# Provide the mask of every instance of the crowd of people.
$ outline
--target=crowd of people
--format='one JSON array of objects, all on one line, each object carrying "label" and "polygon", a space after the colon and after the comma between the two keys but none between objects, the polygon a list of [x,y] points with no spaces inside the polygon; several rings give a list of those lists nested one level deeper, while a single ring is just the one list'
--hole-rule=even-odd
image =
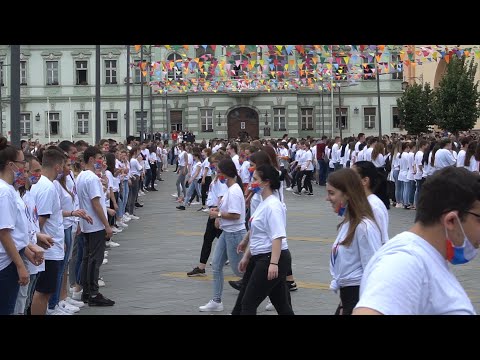
[{"label": "crowd of people", "polygon": [[[154,191],[169,163],[177,175],[175,197],[178,212],[194,207],[208,214],[198,265],[186,273],[188,277],[205,276],[214,241],[218,237],[212,257],[213,286],[211,299],[198,310],[202,312],[223,312],[223,269],[227,264],[241,280],[228,282],[240,292],[231,314],[255,314],[261,303],[269,297],[267,310],[276,310],[279,314],[292,315],[295,308],[289,293],[298,289],[292,270],[292,255],[288,247],[286,191],[315,201],[315,188],[325,187],[326,199],[340,218],[330,257],[331,288],[340,298],[335,314],[475,314],[475,309],[447,264],[464,264],[475,257],[480,243],[480,145],[474,133],[437,137],[384,136],[380,138],[359,134],[354,138],[305,138],[259,139],[241,142],[216,139],[197,143],[191,136],[165,139],[161,136],[141,141],[129,136],[124,143],[103,139],[93,147],[83,141],[72,142],[67,140],[47,145],[26,141],[17,149],[0,136],[0,200],[0,262],[0,314],[37,314],[68,315],[76,313],[84,306],[112,306],[116,303],[99,292],[104,282],[100,275],[102,265],[108,262],[106,249],[121,245],[113,240],[114,235],[127,230],[129,220],[140,220],[136,213],[143,205],[139,199],[149,191]],[[408,230],[389,239],[389,211],[391,207],[416,211],[415,224]]]}]

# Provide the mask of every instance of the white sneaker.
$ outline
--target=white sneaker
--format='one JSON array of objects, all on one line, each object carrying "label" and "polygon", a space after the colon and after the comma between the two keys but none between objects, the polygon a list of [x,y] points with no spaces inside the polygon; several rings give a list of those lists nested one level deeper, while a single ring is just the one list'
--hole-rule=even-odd
[{"label": "white sneaker", "polygon": [[72,295],[72,299],[76,301],[81,301],[83,292],[83,290],[78,291],[80,292],[73,292]]},{"label": "white sneaker", "polygon": [[138,220],[141,218],[139,217],[134,215],[130,215],[131,219],[134,220]]},{"label": "white sneaker", "polygon": [[131,219],[130,215],[126,216],[128,215],[124,215],[122,218],[122,221],[124,224],[128,223]]},{"label": "white sneaker", "polygon": [[290,187],[288,187],[284,190],[288,191],[292,191],[294,190]]},{"label": "white sneaker", "polygon": [[108,257],[108,251],[105,251],[104,254],[104,258]]},{"label": "white sneaker", "polygon": [[129,226],[125,223],[121,221],[117,221],[117,228],[121,229],[120,228],[123,230],[123,229],[128,227]]},{"label": "white sneaker", "polygon": [[175,194],[171,194],[172,197],[176,197],[177,199],[178,195],[176,193]]},{"label": "white sneaker", "polygon": [[53,309],[51,309],[47,308],[46,313],[46,315],[72,315],[74,314],[61,310],[59,306],[58,305]]},{"label": "white sneaker", "polygon": [[122,231],[122,230],[114,226],[111,227],[113,233],[115,234],[117,233],[121,233]]},{"label": "white sneaker", "polygon": [[139,191],[138,196],[145,196],[145,192],[141,191]]},{"label": "white sneaker", "polygon": [[101,279],[98,279],[98,286],[100,287],[104,287],[105,286],[105,282]]},{"label": "white sneaker", "polygon": [[199,307],[199,311],[202,312],[206,312],[210,311],[217,312],[222,311],[224,310],[223,303],[218,303],[213,300],[210,300],[206,305],[202,306]]},{"label": "white sneaker", "polygon": [[75,306],[79,308],[81,308],[85,306],[85,303],[82,301],[77,301],[71,298],[72,297],[68,297],[64,300],[69,304]]},{"label": "white sneaker", "polygon": [[72,314],[80,311],[80,308],[76,306],[70,304],[64,300],[61,300],[58,305],[60,308],[60,310],[64,310],[63,311],[72,313]]},{"label": "white sneaker", "polygon": [[110,240],[106,242],[106,246],[109,247],[116,247],[120,246],[120,244],[112,241],[113,240]]},{"label": "white sneaker", "polygon": [[265,308],[266,311],[274,311],[275,309],[275,308],[271,302],[269,301]]},{"label": "white sneaker", "polygon": [[200,203],[201,202],[193,201],[195,202],[191,202],[190,205],[199,205]]},{"label": "white sneaker", "polygon": [[108,259],[104,258],[102,264],[103,265],[107,264],[108,263]]},{"label": "white sneaker", "polygon": [[202,210],[203,212],[207,213],[211,210],[208,208],[206,208]]}]

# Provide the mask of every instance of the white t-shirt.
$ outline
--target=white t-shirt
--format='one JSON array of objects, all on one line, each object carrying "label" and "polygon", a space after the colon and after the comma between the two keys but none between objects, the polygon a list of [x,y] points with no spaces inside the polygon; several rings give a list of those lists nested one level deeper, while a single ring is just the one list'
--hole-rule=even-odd
[{"label": "white t-shirt", "polygon": [[145,150],[141,150],[141,154],[145,157],[144,164],[144,166],[145,170],[150,169],[150,165],[148,160],[150,155],[150,151],[147,149],[143,149]]},{"label": "white t-shirt", "polygon": [[286,234],[286,212],[284,206],[276,196],[272,195],[261,202],[249,220],[250,226],[250,238],[249,245],[252,255],[262,254],[271,252],[273,240],[278,238],[282,238],[282,243],[281,250],[285,250],[288,249]]},{"label": "white t-shirt", "polygon": [[439,170],[443,168],[449,166],[454,165],[456,164],[456,160],[453,155],[452,152],[447,149],[443,148],[445,149],[439,149],[435,154],[435,166],[436,170]]},{"label": "white t-shirt", "polygon": [[[105,174],[108,180],[106,192],[104,193],[105,195],[105,204],[108,209],[110,206],[110,189],[114,190],[113,186],[114,180],[113,174],[108,169],[107,171],[106,169]],[[118,187],[117,190],[118,192]]]},{"label": "white t-shirt", "polygon": [[216,180],[210,183],[206,205],[210,207],[219,205],[218,204],[220,196],[221,197],[223,197],[228,190],[228,186],[226,184],[222,184],[220,181]]},{"label": "white t-shirt", "polygon": [[100,178],[95,173],[90,170],[85,170],[80,173],[77,179],[77,184],[80,207],[86,211],[90,215],[93,220],[93,224],[89,224],[86,220],[80,218],[80,227],[83,233],[92,233],[106,229],[93,208],[91,200],[98,197],[104,213],[105,217],[107,217],[107,211],[105,203],[105,199],[103,189]]},{"label": "white t-shirt", "polygon": [[240,169],[241,166],[239,162],[239,158],[238,154],[236,154],[232,157],[231,158],[235,165],[237,172],[238,173]]},{"label": "white t-shirt", "polygon": [[230,220],[222,218],[220,220],[220,228],[225,231],[230,232],[236,232],[245,229],[245,202],[243,192],[239,185],[235,183],[231,186],[230,186],[221,201],[219,209],[221,213],[229,213],[240,214],[240,218],[236,220]]},{"label": "white t-shirt", "polygon": [[376,253],[374,254],[365,270],[360,289],[360,299],[356,307],[367,307],[386,315],[421,315],[476,314],[472,304],[464,290],[449,268],[447,262],[435,248],[422,238],[406,230],[394,237]]},{"label": "white t-shirt", "polygon": [[336,292],[340,287],[357,286],[360,284],[364,270],[368,262],[375,252],[382,246],[379,228],[371,220],[364,218],[360,224],[356,228],[352,243],[348,246],[338,244],[344,240],[348,232],[349,226],[349,222],[344,223],[340,228],[336,239],[333,245],[330,260],[330,272],[333,278],[329,287]]},{"label": "white t-shirt", "polygon": [[142,172],[143,168],[135,157],[130,159],[130,164],[129,177],[138,176],[140,176],[141,172]]},{"label": "white t-shirt", "polygon": [[[423,166],[422,164],[424,153],[420,150],[416,152],[414,158],[414,163],[416,171],[414,175],[414,179],[417,180],[421,180],[423,176]],[[422,166],[422,169],[420,169],[420,166]]]},{"label": "white t-shirt", "polygon": [[46,177],[42,175],[38,182],[31,187],[31,195],[34,197],[37,210],[39,216],[45,215],[49,215],[45,223],[41,232],[50,235],[55,243],[49,249],[45,250],[44,256],[45,260],[64,260],[64,232],[62,211],[58,194],[54,184]]},{"label": "white t-shirt", "polygon": [[249,170],[250,166],[250,161],[246,160],[242,163],[239,173],[239,175],[241,179],[243,184],[249,184],[250,182],[250,174]]},{"label": "white t-shirt", "polygon": [[379,168],[385,166],[385,158],[383,154],[378,154],[375,160],[372,159],[371,162],[376,166],[374,167]]},{"label": "white t-shirt", "polygon": [[385,205],[381,199],[374,194],[370,194],[367,198],[372,209],[375,220],[380,228],[381,232],[382,243],[385,244],[389,240],[388,231],[389,218],[388,211]]},{"label": "white t-shirt", "polygon": [[[25,204],[26,208],[26,216],[28,221],[28,225],[29,243],[33,244],[37,244],[37,233],[40,233],[37,209],[35,205],[35,200],[29,191],[27,191],[22,198]],[[26,266],[29,273],[31,275],[45,270],[45,262],[38,266],[35,265],[29,261],[25,261]]]},{"label": "white t-shirt", "polygon": [[[11,229],[10,233],[16,248],[19,251],[27,246],[29,241],[28,228],[28,222],[26,214],[26,206],[13,186],[0,179],[0,230],[7,229]],[[0,270],[2,270],[8,266],[9,266],[12,261],[0,241]]]},{"label": "white t-shirt", "polygon": [[459,151],[457,158],[456,166],[459,167],[464,167],[464,164],[466,156],[466,151],[462,149],[462,150]]},{"label": "white t-shirt", "polygon": [[[57,192],[58,196],[60,200],[60,204],[62,211],[66,211],[70,212],[75,210],[75,200],[61,185],[56,179],[53,183]],[[67,229],[72,226],[75,221],[75,217],[63,217],[63,229]]]}]

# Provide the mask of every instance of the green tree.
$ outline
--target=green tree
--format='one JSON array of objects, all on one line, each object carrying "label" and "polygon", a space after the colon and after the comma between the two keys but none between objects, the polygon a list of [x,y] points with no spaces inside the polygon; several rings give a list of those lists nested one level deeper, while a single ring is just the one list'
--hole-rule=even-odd
[{"label": "green tree", "polygon": [[400,121],[408,132],[410,134],[416,135],[428,132],[428,126],[433,123],[433,115],[431,109],[432,90],[427,82],[424,89],[418,83],[407,87],[401,98],[397,99],[397,103]]},{"label": "green tree", "polygon": [[436,124],[443,129],[456,134],[460,131],[466,131],[472,129],[480,115],[480,95],[478,91],[478,81],[475,83],[475,76],[477,68],[473,57],[467,65],[465,57],[460,58],[453,56],[451,60],[447,65],[445,74],[441,80],[437,89],[435,89],[432,107],[436,120]]}]

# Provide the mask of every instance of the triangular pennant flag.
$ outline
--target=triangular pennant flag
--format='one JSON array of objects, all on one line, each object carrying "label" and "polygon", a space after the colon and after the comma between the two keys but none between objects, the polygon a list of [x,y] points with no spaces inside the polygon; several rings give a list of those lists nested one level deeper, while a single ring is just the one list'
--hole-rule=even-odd
[{"label": "triangular pennant flag", "polygon": [[134,45],[135,51],[138,52],[140,51],[141,47],[141,45]]},{"label": "triangular pennant flag", "polygon": [[240,52],[243,54],[245,49],[246,45],[239,45]]},{"label": "triangular pennant flag", "polygon": [[283,46],[284,45],[276,45],[276,47],[279,53],[281,53]]}]

